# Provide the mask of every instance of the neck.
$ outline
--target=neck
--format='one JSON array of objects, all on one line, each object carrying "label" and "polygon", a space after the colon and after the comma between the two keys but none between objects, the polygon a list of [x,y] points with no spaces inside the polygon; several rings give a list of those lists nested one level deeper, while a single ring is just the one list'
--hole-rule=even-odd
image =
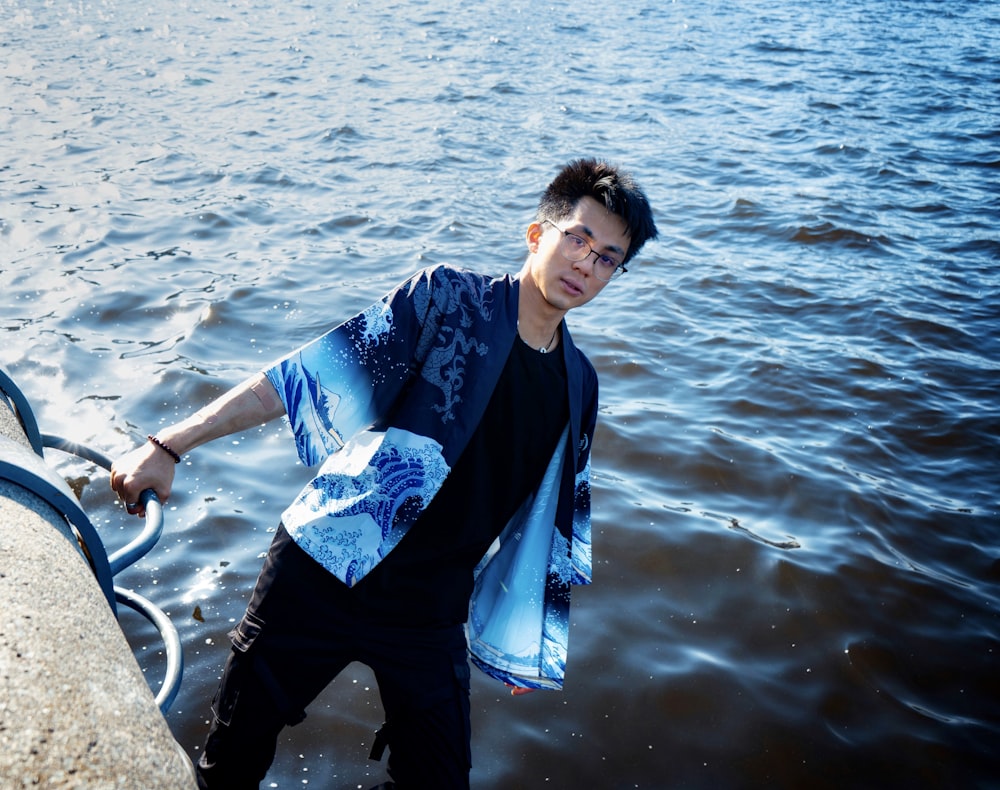
[{"label": "neck", "polygon": [[541,350],[552,351],[561,341],[559,329],[566,311],[555,308],[544,299],[534,282],[522,272],[518,297],[518,333],[523,341],[531,347]]},{"label": "neck", "polygon": [[524,343],[540,352],[545,353],[553,351],[559,344],[559,326],[557,325],[547,337],[544,341],[537,341],[538,335],[526,332],[519,322],[518,327],[518,334]]},{"label": "neck", "polygon": [[559,330],[562,320],[562,315],[552,317],[542,316],[529,310],[524,309],[524,305],[519,305],[517,328],[519,336],[527,345],[538,350],[548,352],[554,350],[561,340]]}]

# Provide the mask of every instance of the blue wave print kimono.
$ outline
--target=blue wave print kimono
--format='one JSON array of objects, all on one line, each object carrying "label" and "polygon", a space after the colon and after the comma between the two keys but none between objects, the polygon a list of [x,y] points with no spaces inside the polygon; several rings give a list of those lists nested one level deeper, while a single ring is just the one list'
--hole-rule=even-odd
[{"label": "blue wave print kimono", "polygon": [[[419,272],[374,305],[263,371],[282,397],[302,462],[320,469],[283,514],[284,526],[299,546],[349,586],[355,584],[394,547],[434,497],[480,421],[516,337],[519,281],[508,276],[494,279],[442,265]],[[561,347],[566,363],[570,421],[537,489],[516,514],[478,566],[468,622],[470,654],[479,668],[506,683],[533,688],[561,688],[565,672],[571,585],[591,582],[590,499],[590,444],[597,412],[597,377],[592,365],[573,343],[564,324]]]}]

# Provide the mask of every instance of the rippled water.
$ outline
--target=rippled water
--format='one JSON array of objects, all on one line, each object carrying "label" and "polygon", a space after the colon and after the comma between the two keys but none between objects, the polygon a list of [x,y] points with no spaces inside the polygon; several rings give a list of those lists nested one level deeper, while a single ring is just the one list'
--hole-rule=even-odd
[{"label": "rippled water", "polygon": [[[602,417],[595,445],[595,585],[576,592],[567,689],[514,699],[482,676],[474,681],[474,787],[987,787],[1000,785],[1000,506],[1000,197],[1000,7],[991,2],[640,2],[461,3],[454,0],[368,4],[200,0],[0,1],[0,327],[0,363],[33,400],[41,427],[115,454],[326,327],[361,309],[419,266],[446,260],[491,273],[518,270],[536,197],[560,163],[576,155],[603,155],[632,167],[651,196],[663,237],[644,251],[637,267],[570,322],[602,376]],[[188,672],[168,721],[179,740],[196,756],[231,625],[241,612],[279,514],[305,475],[280,424],[195,451],[183,466],[160,547],[121,579],[168,609],[182,633]],[[267,787],[367,788],[383,776],[366,755],[381,713],[370,673],[352,666],[285,739]],[[65,474],[91,479],[83,501],[112,546],[123,540],[126,520],[106,492],[107,476],[84,464],[56,457]],[[122,620],[154,682],[163,658],[144,624]]]}]

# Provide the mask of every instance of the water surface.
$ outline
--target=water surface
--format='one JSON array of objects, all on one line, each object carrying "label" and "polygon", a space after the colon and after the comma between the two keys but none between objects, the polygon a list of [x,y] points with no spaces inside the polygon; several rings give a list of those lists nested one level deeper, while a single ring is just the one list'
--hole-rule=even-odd
[{"label": "water surface", "polygon": [[[662,235],[602,297],[570,318],[575,337],[601,373],[603,406],[594,454],[595,585],[576,592],[566,690],[514,699],[482,675],[474,678],[474,787],[993,787],[1000,775],[1000,553],[997,542],[1000,441],[1000,203],[995,186],[1000,165],[1000,12],[992,2],[636,2],[460,3],[455,0],[372,4],[249,0],[52,2],[0,1],[0,294],[0,363],[32,399],[42,428],[117,454],[373,300],[421,266],[447,261],[492,274],[518,270],[536,197],[561,163],[578,155],[606,156],[633,169],[651,196]],[[304,479],[286,429],[277,423],[193,452],[180,469],[161,545],[119,580],[165,607],[181,630],[188,670],[168,721],[178,740],[197,757],[231,626],[240,616],[280,512]],[[382,713],[370,673],[358,665],[341,676],[283,741],[266,787],[366,788],[384,777],[366,755]],[[113,547],[133,528],[108,494],[106,475],[86,464],[53,457],[65,474],[88,479],[83,502]],[[142,622],[125,613],[122,621],[153,684],[162,670],[161,649]]]}]

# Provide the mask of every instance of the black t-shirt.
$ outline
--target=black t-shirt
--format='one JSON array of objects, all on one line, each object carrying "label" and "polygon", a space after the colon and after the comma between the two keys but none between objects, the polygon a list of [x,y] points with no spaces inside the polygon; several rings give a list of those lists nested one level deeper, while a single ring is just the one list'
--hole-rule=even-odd
[{"label": "black t-shirt", "polygon": [[420,626],[446,626],[466,622],[475,566],[528,495],[539,485],[568,417],[565,365],[561,348],[552,353],[539,353],[517,338],[480,424],[441,489],[397,546],[353,588],[344,587],[345,604],[382,622]]}]

